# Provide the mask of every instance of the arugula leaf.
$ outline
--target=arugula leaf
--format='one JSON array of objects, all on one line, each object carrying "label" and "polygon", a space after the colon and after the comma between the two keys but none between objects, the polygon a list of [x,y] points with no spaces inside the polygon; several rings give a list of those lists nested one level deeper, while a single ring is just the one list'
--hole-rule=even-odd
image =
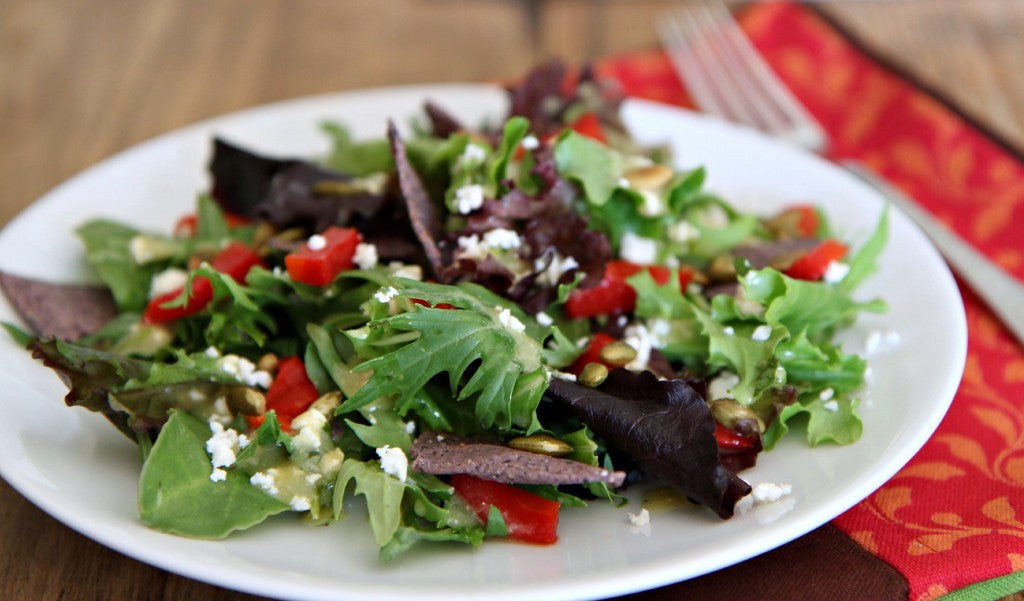
[{"label": "arugula leaf", "polygon": [[173,411],[156,442],[150,450],[140,476],[139,487],[139,511],[144,524],[157,530],[191,537],[213,539],[223,538],[233,531],[245,529],[261,522],[269,516],[288,510],[288,506],[251,485],[247,473],[230,469],[224,482],[214,482],[210,480],[211,464],[204,445],[210,434],[209,424],[183,411]]},{"label": "arugula leaf", "polygon": [[391,172],[394,168],[394,163],[388,143],[385,139],[374,139],[363,141],[353,141],[350,131],[343,125],[336,122],[325,122],[320,127],[331,137],[332,145],[329,155],[325,158],[324,162],[328,167],[351,176],[360,177],[379,172]]},{"label": "arugula leaf", "polygon": [[468,544],[478,548],[483,541],[485,534],[483,528],[443,528],[435,530],[427,530],[403,526],[398,528],[391,540],[380,549],[380,558],[382,562],[389,562],[399,555],[407,551],[417,543],[422,541],[443,542],[458,542]]},{"label": "arugula leaf", "polygon": [[555,144],[554,154],[558,173],[564,177],[579,183],[583,190],[589,205],[602,206],[608,201],[619,184],[620,169],[614,156],[608,148],[599,142],[571,131],[566,131]]},{"label": "arugula leaf", "polygon": [[[543,391],[547,376],[541,361],[540,345],[523,331],[516,328],[511,320],[528,320],[522,311],[477,285],[467,284],[453,287],[396,278],[392,286],[400,297],[421,299],[430,304],[447,303],[457,308],[452,310],[423,307],[371,322],[369,328],[382,332],[419,332],[415,339],[356,367],[356,371],[373,370],[373,377],[338,409],[339,414],[361,408],[378,398],[395,396],[397,404],[402,405],[434,376],[447,372],[452,393],[458,392],[456,400],[462,401],[476,395],[475,412],[480,426],[488,428],[494,425],[504,429],[515,427],[531,429],[537,428],[535,411]],[[385,340],[394,340],[385,334]]]}]

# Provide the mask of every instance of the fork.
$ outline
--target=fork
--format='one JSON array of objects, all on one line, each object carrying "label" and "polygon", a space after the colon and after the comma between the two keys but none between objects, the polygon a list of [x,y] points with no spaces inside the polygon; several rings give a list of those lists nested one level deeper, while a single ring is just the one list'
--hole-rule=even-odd
[{"label": "fork", "polygon": [[[823,154],[828,146],[828,134],[778,77],[743,32],[727,7],[720,0],[688,0],[682,7],[658,19],[657,28],[667,55],[699,108],[718,117],[752,127],[816,153]],[[1024,344],[1024,284],[981,254],[909,198],[856,161],[843,161],[838,164],[874,188],[912,220],[931,240],[949,264],[1004,322],[1020,343]]]}]

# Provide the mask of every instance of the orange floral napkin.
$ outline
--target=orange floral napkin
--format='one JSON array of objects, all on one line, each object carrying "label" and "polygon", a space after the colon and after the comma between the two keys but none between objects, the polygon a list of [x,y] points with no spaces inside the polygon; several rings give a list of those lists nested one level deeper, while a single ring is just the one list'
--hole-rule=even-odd
[{"label": "orange floral napkin", "polygon": [[[930,441],[909,464],[880,489],[826,527],[761,558],[708,577],[644,594],[644,599],[671,599],[686,594],[713,600],[718,589],[732,593],[731,599],[816,598],[907,599],[914,601],[994,598],[1024,589],[1024,350],[971,292],[962,286],[969,333],[967,369],[950,411]],[[962,114],[950,103],[875,56],[811,6],[787,2],[768,2],[749,5],[738,17],[757,48],[831,135],[831,158],[858,158],[911,196],[984,253],[1024,281],[1024,155]],[[608,58],[596,66],[602,74],[616,78],[629,95],[685,106],[692,104],[666,57],[658,50]],[[867,571],[880,575],[893,567],[903,581],[866,584],[851,575],[847,555],[834,555],[846,536],[872,555],[877,565]],[[766,572],[774,575],[758,593],[748,579]],[[844,564],[835,572],[820,553],[829,553]],[[801,559],[818,567],[805,573],[791,566]],[[737,570],[747,570],[743,581],[729,576]],[[801,580],[793,585],[776,582],[780,579]],[[816,589],[813,580],[826,580]]]}]

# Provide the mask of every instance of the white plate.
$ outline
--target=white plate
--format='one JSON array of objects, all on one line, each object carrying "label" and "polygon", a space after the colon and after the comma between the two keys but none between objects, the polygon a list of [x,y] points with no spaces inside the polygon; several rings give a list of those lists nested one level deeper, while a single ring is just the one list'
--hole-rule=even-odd
[{"label": "white plate", "polygon": [[[397,599],[448,600],[455,598],[499,600],[603,598],[690,578],[758,555],[814,529],[866,497],[902,467],[927,440],[948,408],[962,373],[966,349],[965,317],[955,282],[935,250],[903,214],[893,210],[890,240],[879,271],[861,290],[863,298],[884,296],[892,307],[884,316],[865,316],[845,337],[851,350],[863,349],[871,332],[897,333],[900,342],[870,356],[870,382],[862,404],[864,435],[857,444],[808,449],[800,438],[792,436],[743,475],[750,482],[792,483],[791,497],[723,522],[705,510],[655,514],[648,528],[630,526],[626,512],[638,510],[638,502],[619,509],[596,501],[588,509],[564,511],[557,544],[548,548],[493,542],[478,550],[450,546],[434,547],[402,557],[392,565],[379,566],[368,528],[359,514],[327,528],[308,528],[286,515],[221,542],[193,541],[148,530],[138,520],[135,501],[139,464],[134,446],[98,415],[63,406],[64,385],[7,338],[0,339],[0,441],[0,473],[15,488],[54,517],[99,542],[134,558],[196,579],[239,590],[282,598],[373,600]],[[110,216],[166,232],[174,218],[192,209],[196,193],[206,188],[205,166],[213,133],[256,150],[281,155],[324,153],[328,142],[317,126],[324,118],[345,121],[360,136],[382,136],[387,116],[405,125],[427,97],[435,100],[470,122],[504,111],[503,93],[480,85],[454,85],[379,89],[310,98],[248,110],[173,132],[118,154],[59,186],[11,222],[0,234],[0,269],[60,281],[82,281],[86,274],[72,229],[88,217]],[[670,107],[629,100],[623,114],[637,137],[648,142],[670,142],[681,167],[708,166],[708,185],[745,209],[766,212],[798,200],[822,204],[844,239],[862,242],[882,212],[882,198],[851,176],[820,159],[747,130]],[[0,320],[16,320],[5,299],[0,299]]]}]

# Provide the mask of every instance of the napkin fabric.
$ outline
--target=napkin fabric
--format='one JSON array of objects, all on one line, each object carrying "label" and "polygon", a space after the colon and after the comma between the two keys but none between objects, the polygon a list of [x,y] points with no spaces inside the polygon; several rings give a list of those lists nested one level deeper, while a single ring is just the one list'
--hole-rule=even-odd
[{"label": "napkin fabric", "polygon": [[[1024,350],[970,290],[962,286],[969,336],[966,370],[951,409],[930,441],[904,469],[868,498],[821,529],[765,555],[717,573],[635,597],[639,599],[911,599],[991,599],[1024,589]],[[768,2],[749,5],[738,16],[757,49],[831,135],[830,158],[857,158],[910,195],[973,245],[1019,278],[1024,280],[1024,154],[963,114],[951,103],[877,56],[812,6],[787,2]],[[683,106],[693,105],[663,52],[652,51],[608,58],[597,65],[599,72],[619,80],[626,94]]]}]

